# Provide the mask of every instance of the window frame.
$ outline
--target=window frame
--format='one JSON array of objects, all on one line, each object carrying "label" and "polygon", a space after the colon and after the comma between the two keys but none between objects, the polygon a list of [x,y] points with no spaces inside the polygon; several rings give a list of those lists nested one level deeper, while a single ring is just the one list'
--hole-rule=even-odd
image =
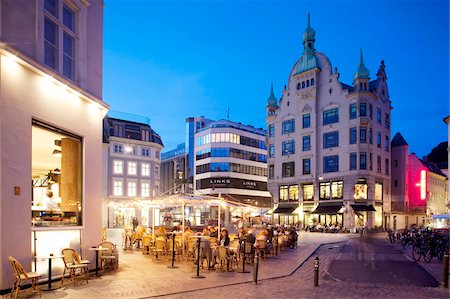
[{"label": "window frame", "polygon": [[289,134],[295,132],[295,118],[291,118],[293,119],[286,120],[282,122],[282,134]]}]

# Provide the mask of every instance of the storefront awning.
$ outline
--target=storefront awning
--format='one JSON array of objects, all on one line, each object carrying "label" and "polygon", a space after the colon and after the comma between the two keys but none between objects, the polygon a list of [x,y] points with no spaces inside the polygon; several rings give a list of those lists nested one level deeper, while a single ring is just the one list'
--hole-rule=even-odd
[{"label": "storefront awning", "polygon": [[275,214],[292,214],[292,212],[298,207],[296,206],[279,206],[272,212]]},{"label": "storefront awning", "polygon": [[351,204],[350,206],[352,207],[355,212],[368,211],[376,211],[373,205],[359,204]]},{"label": "storefront awning", "polygon": [[312,213],[313,214],[335,214],[344,206],[341,204],[332,204],[320,203]]}]

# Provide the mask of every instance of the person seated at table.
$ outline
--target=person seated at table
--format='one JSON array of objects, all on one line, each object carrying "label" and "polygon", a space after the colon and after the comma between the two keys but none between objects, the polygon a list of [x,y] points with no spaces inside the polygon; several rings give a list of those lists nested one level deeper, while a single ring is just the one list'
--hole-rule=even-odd
[{"label": "person seated at table", "polygon": [[241,240],[244,238],[244,230],[242,227],[238,229],[237,234],[237,238]]},{"label": "person seated at table", "polygon": [[248,230],[247,235],[245,238],[245,240],[246,242],[251,244],[255,244],[256,240],[256,239],[253,233],[253,230],[249,229],[251,230]]},{"label": "person seated at table", "polygon": [[181,232],[178,227],[179,226],[174,226],[172,230],[173,233],[181,233]]},{"label": "person seated at table", "polygon": [[205,236],[210,236],[210,230],[207,229],[209,228],[204,228],[202,232],[202,235]]},{"label": "person seated at table", "polygon": [[164,226],[159,226],[158,230],[155,231],[155,236],[158,237],[165,237],[166,235],[166,230]]},{"label": "person seated at table", "polygon": [[216,227],[211,227],[210,230],[210,237],[218,238],[218,233],[216,229],[214,228]]},{"label": "person seated at table", "polygon": [[222,229],[222,230],[220,238],[220,245],[223,246],[229,246],[230,242],[230,239],[228,234],[228,230],[226,229]]},{"label": "person seated at table", "polygon": [[295,228],[293,227],[292,226],[290,233],[288,237],[288,243],[290,248],[292,248],[296,247],[296,244],[298,239],[298,235]]}]

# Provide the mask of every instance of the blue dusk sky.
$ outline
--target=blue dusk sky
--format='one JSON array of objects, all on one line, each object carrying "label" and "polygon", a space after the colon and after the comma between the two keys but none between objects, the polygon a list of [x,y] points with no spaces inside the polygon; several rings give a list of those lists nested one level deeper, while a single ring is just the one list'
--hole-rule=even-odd
[{"label": "blue dusk sky", "polygon": [[225,118],[230,107],[230,120],[265,128],[265,106],[273,80],[276,97],[280,97],[292,67],[302,54],[302,35],[307,23],[307,13],[311,12],[311,24],[316,32],[316,49],[329,57],[333,68],[338,67],[341,82],[350,84],[359,61],[359,48],[363,49],[365,62],[374,80],[381,60],[385,60],[389,92],[393,107],[391,137],[397,132],[401,133],[409,144],[411,152],[416,152],[420,157],[429,153],[434,146],[447,139],[447,128],[443,120],[449,113],[449,0],[426,0],[328,1],[322,0],[300,1],[145,1],[105,0],[104,19],[104,100],[114,110],[148,116],[156,132],[162,137],[167,152],[185,139],[185,118],[202,115],[215,120]]}]

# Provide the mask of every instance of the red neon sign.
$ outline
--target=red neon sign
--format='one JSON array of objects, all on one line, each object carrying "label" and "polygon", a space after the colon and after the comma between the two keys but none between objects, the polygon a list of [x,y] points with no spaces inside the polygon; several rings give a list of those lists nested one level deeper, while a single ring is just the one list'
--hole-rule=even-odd
[{"label": "red neon sign", "polygon": [[426,198],[426,170],[421,170],[420,175],[420,198],[421,200],[425,200]]}]

